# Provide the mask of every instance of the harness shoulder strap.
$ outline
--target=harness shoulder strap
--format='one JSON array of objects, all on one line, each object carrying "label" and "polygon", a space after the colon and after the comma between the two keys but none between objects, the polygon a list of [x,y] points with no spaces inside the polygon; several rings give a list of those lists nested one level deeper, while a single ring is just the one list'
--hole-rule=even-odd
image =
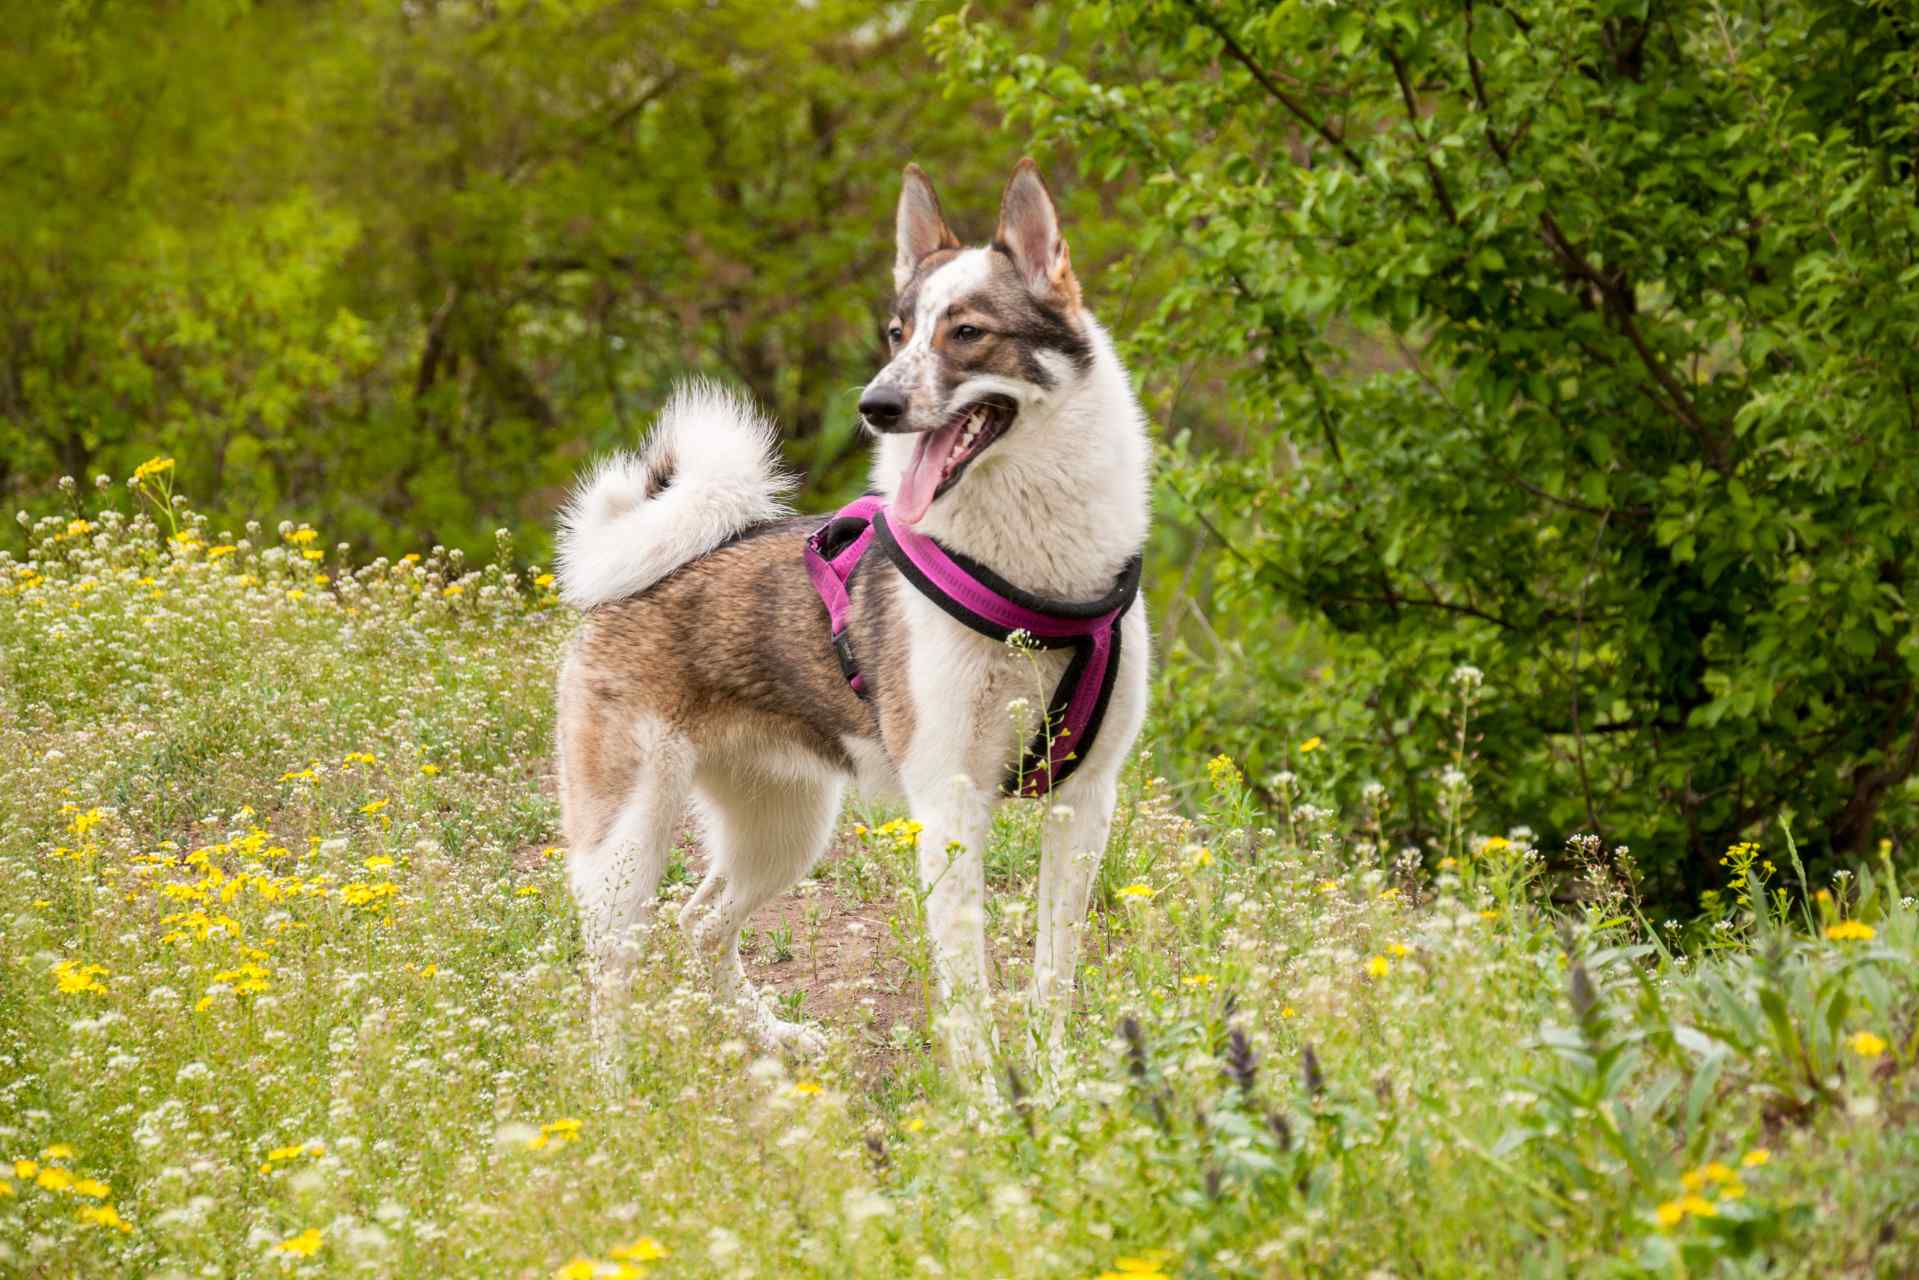
[{"label": "harness shoulder strap", "polygon": [[828,611],[832,640],[842,672],[855,694],[863,699],[867,696],[866,683],[853,654],[847,633],[850,611],[849,579],[873,540],[872,518],[883,507],[883,499],[869,495],[847,505],[809,537],[803,550],[808,574]]}]

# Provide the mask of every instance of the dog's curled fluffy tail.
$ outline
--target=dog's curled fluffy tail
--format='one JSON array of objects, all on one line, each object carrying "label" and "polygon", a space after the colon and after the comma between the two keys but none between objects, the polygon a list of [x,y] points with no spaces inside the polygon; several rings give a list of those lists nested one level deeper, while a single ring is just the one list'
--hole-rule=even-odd
[{"label": "dog's curled fluffy tail", "polygon": [[582,610],[636,594],[752,525],[790,513],[784,499],[796,482],[776,462],[774,425],[748,397],[705,379],[688,379],[676,387],[639,453],[617,453],[596,466],[575,490],[560,517],[556,566],[562,599]]}]

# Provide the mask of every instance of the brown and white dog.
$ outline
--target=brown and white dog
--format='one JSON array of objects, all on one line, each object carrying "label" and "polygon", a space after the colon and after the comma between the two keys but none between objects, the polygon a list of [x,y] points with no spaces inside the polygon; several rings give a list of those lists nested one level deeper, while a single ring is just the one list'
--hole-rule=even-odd
[{"label": "brown and white dog", "polygon": [[[595,1032],[604,1055],[630,991],[635,926],[646,925],[678,825],[690,804],[702,819],[711,868],[679,918],[723,997],[739,1003],[763,1042],[814,1051],[823,1044],[815,1029],[776,1018],[742,977],[739,932],[756,909],[797,883],[827,847],[848,780],[868,794],[902,794],[919,824],[918,867],[953,1057],[976,1072],[987,1065],[994,1031],[987,1009],[982,860],[1001,781],[1031,730],[1014,724],[1018,707],[1043,707],[1068,660],[1063,650],[1020,651],[964,627],[915,589],[883,555],[867,555],[850,582],[849,640],[870,687],[864,700],[848,686],[802,557],[822,517],[793,517],[782,501],[793,484],[774,461],[774,428],[751,403],[700,381],[675,393],[640,454],[614,457],[588,477],[563,515],[558,561],[563,597],[587,615],[558,676],[558,751],[568,874],[590,959]],[[892,358],[864,391],[859,408],[878,440],[871,480],[898,520],[1037,596],[1075,602],[1105,595],[1148,533],[1150,448],[1142,412],[1108,336],[1084,309],[1051,196],[1032,161],[1022,160],[1005,191],[992,244],[965,249],[945,223],[933,188],[918,167],[907,168],[897,213],[896,300],[887,328]],[[1143,604],[1135,599],[1120,621],[1120,664],[1101,729],[1090,749],[1046,801],[1035,966],[1036,1026],[1060,1043],[1090,888],[1108,837],[1118,778],[1144,715],[1149,645]]]}]

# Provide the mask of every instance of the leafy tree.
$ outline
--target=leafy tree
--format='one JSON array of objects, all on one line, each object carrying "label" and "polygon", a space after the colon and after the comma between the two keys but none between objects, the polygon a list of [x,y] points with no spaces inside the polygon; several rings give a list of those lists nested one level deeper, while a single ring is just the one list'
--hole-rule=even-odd
[{"label": "leafy tree", "polygon": [[12,0],[0,71],[0,494],[46,505],[59,473],[124,475],[152,452],[178,453],[183,486],[234,520],[276,505],[364,548],[395,553],[438,540],[479,552],[503,523],[537,556],[551,509],[587,451],[631,439],[676,374],[703,369],[743,383],[789,426],[788,449],[825,498],[858,487],[864,467],[853,393],[876,366],[899,169],[917,158],[954,194],[977,191],[983,218],[1020,144],[996,139],[979,91],[939,101],[922,39],[925,7],[833,0],[770,11],[746,0],[554,0],[550,3],[356,0],[90,0],[58,5]]},{"label": "leafy tree", "polygon": [[1919,480],[1919,22],[1903,0],[1399,0],[1275,5],[1244,0],[1104,0],[1074,10],[1072,44],[1046,57],[985,21],[950,20],[938,44],[955,81],[994,84],[1009,125],[1077,150],[1090,168],[1139,183],[1142,253],[1182,255],[1190,272],[1133,347],[1142,360],[1180,366],[1198,352],[1233,357],[1251,448],[1232,456],[1175,439],[1165,485],[1169,518],[1204,523],[1221,541],[1214,614],[1235,619],[1216,651],[1172,651],[1176,725],[1355,792],[1370,779],[1386,784],[1389,829],[1417,841],[1438,826],[1442,768],[1460,751],[1449,672],[1468,662],[1486,672],[1468,739],[1482,821],[1629,839],[1656,892],[1696,891],[1721,879],[1720,852],[1790,807],[1816,846],[1837,855],[1913,831],[1912,777],[1919,760],[1919,647],[1911,612]]}]

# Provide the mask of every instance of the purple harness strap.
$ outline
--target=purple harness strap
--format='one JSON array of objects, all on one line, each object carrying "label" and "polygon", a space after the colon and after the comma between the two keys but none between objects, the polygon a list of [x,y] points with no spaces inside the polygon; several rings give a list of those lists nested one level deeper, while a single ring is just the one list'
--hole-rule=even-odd
[{"label": "purple harness strap", "polygon": [[[807,572],[828,611],[832,639],[844,674],[857,696],[866,697],[866,682],[853,661],[846,635],[851,602],[847,587],[849,579],[874,538],[872,519],[884,505],[883,499],[869,495],[847,505],[808,539],[805,550]],[[858,522],[864,526],[853,537],[828,539],[843,521]]]},{"label": "purple harness strap", "polygon": [[875,541],[921,594],[964,625],[1003,643],[1020,632],[1041,648],[1073,647],[1075,652],[1048,707],[1046,721],[1006,780],[1006,790],[1020,796],[1041,797],[1072,773],[1094,741],[1117,675],[1121,633],[1117,623],[1137,594],[1141,564],[1137,556],[1126,564],[1113,591],[1095,603],[1065,604],[1042,600],[1006,583],[983,567],[966,562],[910,528],[890,523],[884,500],[870,495],[847,505],[808,539],[805,556],[808,573],[827,610],[834,646],[844,673],[857,696],[867,697],[867,687],[847,639],[850,604],[847,581]]}]

